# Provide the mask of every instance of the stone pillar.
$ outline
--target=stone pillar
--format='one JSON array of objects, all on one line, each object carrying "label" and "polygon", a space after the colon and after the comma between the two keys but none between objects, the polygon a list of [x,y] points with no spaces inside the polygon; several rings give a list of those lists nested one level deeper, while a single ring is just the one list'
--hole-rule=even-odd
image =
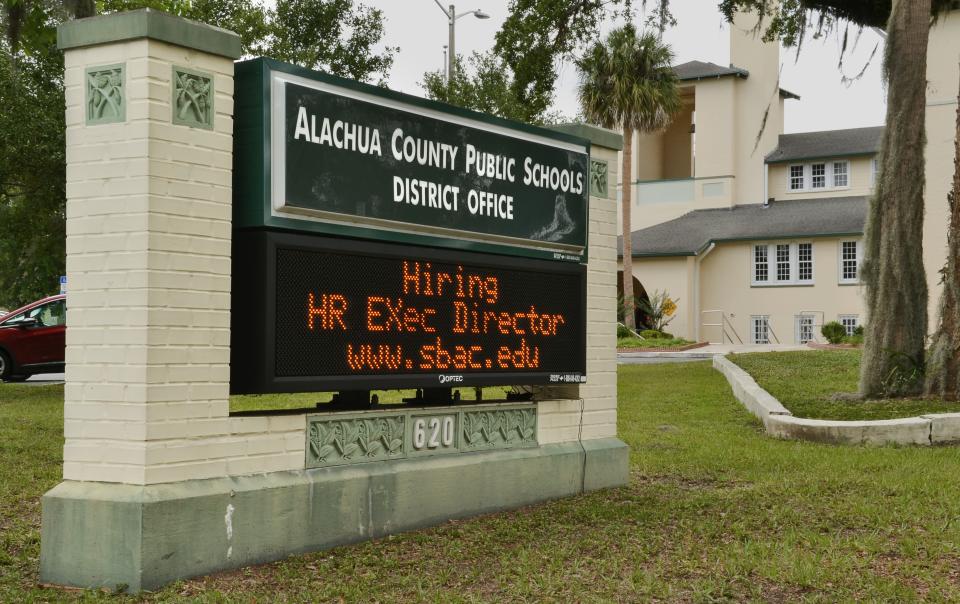
[{"label": "stone pillar", "polygon": [[[141,485],[225,475],[228,456],[243,446],[230,441],[228,411],[232,166],[233,60],[241,55],[240,37],[230,32],[147,9],[69,22],[58,30],[58,43],[65,53],[67,196],[67,274],[72,287],[68,298],[65,403],[64,482],[44,498],[42,580],[83,585],[107,584],[114,579],[139,589],[139,581],[118,570],[127,564],[134,573],[140,557],[116,550],[109,537],[97,540],[117,573],[104,573],[90,552],[69,551],[68,542],[85,549],[84,530],[104,530],[95,523],[76,523],[55,513],[64,499],[84,501],[98,497],[138,498],[141,490],[104,490],[107,484]],[[117,516],[117,538],[132,544],[137,539],[136,518],[126,513]],[[63,555],[89,559],[69,562]]]},{"label": "stone pillar", "polygon": [[64,480],[141,484],[223,475],[226,466],[213,455],[178,455],[181,462],[192,456],[190,467],[165,468],[163,462],[178,457],[168,449],[176,442],[222,431],[228,411],[232,160],[233,59],[241,53],[237,35],[147,9],[70,22],[59,29],[59,42],[65,53],[67,176],[67,273],[70,285],[66,360]]},{"label": "stone pillar", "polygon": [[[564,124],[554,129],[590,140],[590,191],[587,284],[587,381],[584,385],[542,389],[540,396],[552,399],[539,401],[539,440],[541,444],[580,441],[586,449],[590,441],[610,446],[617,433],[616,295],[617,261],[617,214],[616,187],[619,171],[618,153],[622,148],[622,136],[614,132],[585,124]],[[616,462],[606,467],[606,475],[593,475],[590,479],[598,487],[626,484],[628,473],[627,449],[623,445]]]}]

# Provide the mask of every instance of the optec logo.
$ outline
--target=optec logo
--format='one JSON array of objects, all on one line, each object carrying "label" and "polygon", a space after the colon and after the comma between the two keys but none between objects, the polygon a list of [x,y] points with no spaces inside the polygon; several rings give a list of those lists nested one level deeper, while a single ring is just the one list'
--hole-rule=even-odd
[{"label": "optec logo", "polygon": [[441,384],[445,384],[451,382],[463,382],[463,375],[439,375],[439,380]]}]

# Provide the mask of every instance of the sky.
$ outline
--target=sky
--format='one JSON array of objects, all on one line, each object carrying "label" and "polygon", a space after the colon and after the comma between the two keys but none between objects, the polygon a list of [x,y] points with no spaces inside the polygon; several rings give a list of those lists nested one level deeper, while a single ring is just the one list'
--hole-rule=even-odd
[{"label": "sky", "polygon": [[[832,35],[820,40],[807,39],[798,57],[794,49],[781,49],[780,59],[782,64],[781,87],[801,96],[801,100],[786,102],[785,133],[804,132],[878,125],[884,122],[885,96],[880,75],[883,50],[882,40],[877,33],[869,30],[863,32],[855,51],[847,53],[842,70],[838,68],[841,41],[838,35]],[[425,71],[441,69],[443,65],[443,46],[447,44],[448,30],[446,18],[434,0],[361,0],[364,4],[382,9],[386,19],[384,44],[400,47],[390,74],[389,85],[396,90],[420,96],[425,93],[420,85]],[[671,8],[679,23],[663,36],[673,49],[678,63],[694,60],[708,61],[721,65],[729,65],[729,28],[716,8],[717,0],[671,0]],[[489,19],[478,19],[470,14],[457,20],[456,37],[457,54],[464,56],[492,48],[496,34],[507,14],[508,0],[474,0],[456,5],[457,13],[479,9],[490,15]],[[564,64],[560,70],[555,106],[567,116],[577,115],[576,89],[577,75],[573,64]],[[855,77],[866,66],[862,78],[845,85],[843,76]],[[616,23],[604,23],[604,31],[614,27]],[[871,61],[870,56],[876,47],[876,54]],[[450,0],[441,0],[446,7]],[[642,24],[642,15],[636,19]]]}]

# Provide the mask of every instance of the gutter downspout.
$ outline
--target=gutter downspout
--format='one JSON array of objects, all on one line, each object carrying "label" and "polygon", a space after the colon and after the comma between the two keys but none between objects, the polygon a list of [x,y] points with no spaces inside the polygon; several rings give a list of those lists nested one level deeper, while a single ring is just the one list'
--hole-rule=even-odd
[{"label": "gutter downspout", "polygon": [[716,243],[711,241],[706,249],[702,254],[698,254],[695,259],[694,282],[694,290],[693,294],[694,300],[694,338],[697,342],[701,341],[700,337],[701,319],[700,281],[700,265],[704,258],[716,247]]},{"label": "gutter downspout", "polygon": [[769,202],[769,164],[765,162],[764,165],[763,197],[762,202],[764,207],[768,206]]}]

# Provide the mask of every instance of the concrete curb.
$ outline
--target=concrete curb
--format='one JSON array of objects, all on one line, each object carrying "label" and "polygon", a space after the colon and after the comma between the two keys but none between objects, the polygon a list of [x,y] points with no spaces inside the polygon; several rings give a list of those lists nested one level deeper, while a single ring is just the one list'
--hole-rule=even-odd
[{"label": "concrete curb", "polygon": [[888,420],[852,421],[823,420],[794,417],[777,399],[761,388],[749,374],[722,355],[714,355],[713,366],[725,376],[733,391],[734,395],[747,409],[761,420],[767,433],[778,438],[804,440],[835,444],[870,445],[928,445],[960,442],[960,413],[935,414]]},{"label": "concrete curb", "polygon": [[618,357],[629,358],[691,358],[708,360],[717,356],[716,353],[689,351],[691,352],[678,351],[672,352],[635,351],[633,352],[618,352]]}]

